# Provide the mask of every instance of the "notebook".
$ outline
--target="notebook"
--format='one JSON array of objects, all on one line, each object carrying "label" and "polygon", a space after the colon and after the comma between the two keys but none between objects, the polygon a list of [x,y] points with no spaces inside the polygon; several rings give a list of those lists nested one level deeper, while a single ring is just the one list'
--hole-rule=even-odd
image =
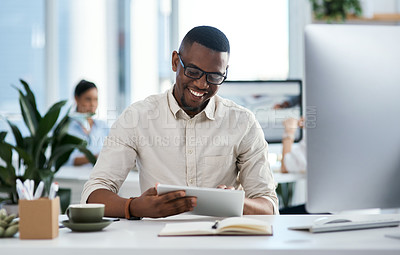
[{"label": "notebook", "polygon": [[164,228],[160,231],[159,236],[197,236],[220,235],[273,235],[272,227],[269,223],[260,220],[248,218],[240,217],[231,217],[219,221],[211,222],[196,222],[174,223],[170,223],[166,224]]}]

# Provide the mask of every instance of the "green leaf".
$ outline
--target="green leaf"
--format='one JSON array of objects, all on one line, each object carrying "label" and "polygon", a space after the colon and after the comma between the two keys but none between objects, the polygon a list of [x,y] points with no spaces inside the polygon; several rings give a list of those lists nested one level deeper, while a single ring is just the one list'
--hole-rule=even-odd
[{"label": "green leaf", "polygon": [[69,108],[66,114],[58,124],[56,127],[53,132],[54,137],[56,137],[58,141],[61,140],[61,139],[64,135],[68,133],[68,128],[70,121],[70,119],[68,115],[70,111],[71,108]]},{"label": "green leaf", "polygon": [[39,180],[40,182],[39,173],[40,171],[35,167],[32,165],[27,165],[25,172],[23,176],[23,179],[33,179],[37,184]]},{"label": "green leaf", "polygon": [[13,123],[8,120],[7,121],[13,133],[17,146],[21,147],[22,149],[24,146],[24,141],[21,133],[17,126],[13,124]]},{"label": "green leaf", "polygon": [[25,151],[24,149],[17,147],[14,146],[13,149],[15,149],[17,152],[20,158],[22,158],[25,164],[27,165],[31,165],[33,163],[32,156]]},{"label": "green leaf", "polygon": [[32,106],[35,113],[35,115],[36,119],[40,119],[41,116],[40,115],[37,109],[37,107],[35,97],[29,86],[27,82],[21,79],[20,80],[21,84],[23,85],[27,94],[26,97]]},{"label": "green leaf", "polygon": [[38,120],[32,105],[31,105],[29,101],[26,97],[27,96],[23,95],[22,91],[17,88],[16,88],[20,94],[19,99],[21,110],[22,115],[25,123],[29,130],[32,136],[34,136],[36,132],[36,130],[38,126]]},{"label": "green leaf", "polygon": [[5,185],[11,187],[15,185],[15,181],[16,177],[15,170],[12,166],[6,167],[0,166],[0,178]]},{"label": "green leaf", "polygon": [[39,169],[44,167],[46,159],[45,154],[46,150],[51,139],[50,137],[44,136],[39,140],[35,142],[35,146],[33,149],[33,160],[35,164],[36,167],[39,168]]},{"label": "green leaf", "polygon": [[70,149],[72,150],[66,152],[63,154],[59,156],[57,160],[55,160],[55,171],[57,172],[61,166],[63,166],[68,160],[70,156],[73,151],[73,149]]},{"label": "green leaf", "polygon": [[79,145],[86,146],[87,144],[87,142],[78,137],[69,134],[65,134],[60,140],[60,145],[71,144],[76,145],[75,148],[79,147],[77,146]]},{"label": "green leaf", "polygon": [[64,100],[54,104],[40,121],[39,123],[38,132],[37,131],[39,140],[40,139],[44,136],[48,134],[55,124],[59,116],[61,108],[65,105],[67,101],[65,100]]},{"label": "green leaf", "polygon": [[5,131],[1,132],[0,133],[0,142],[3,142],[4,141],[7,134],[7,132]]},{"label": "green leaf", "polygon": [[0,158],[4,161],[5,161],[7,165],[11,165],[12,163],[12,146],[6,143],[0,143]]},{"label": "green leaf", "polygon": [[91,164],[92,163],[94,165],[96,163],[97,159],[86,147],[87,146],[80,146],[78,149],[83,153],[84,153],[87,158]]},{"label": "green leaf", "polygon": [[58,159],[58,158],[63,156],[64,154],[69,152],[77,147],[77,145],[73,144],[67,144],[59,146],[53,151],[52,152],[51,157],[50,157],[48,165],[50,168]]}]

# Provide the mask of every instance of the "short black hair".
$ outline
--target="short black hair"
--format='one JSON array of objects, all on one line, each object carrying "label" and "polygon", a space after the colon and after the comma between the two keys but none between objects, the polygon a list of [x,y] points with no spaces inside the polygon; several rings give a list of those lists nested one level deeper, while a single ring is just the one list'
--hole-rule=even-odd
[{"label": "short black hair", "polygon": [[200,44],[208,48],[218,52],[225,52],[230,53],[230,46],[229,41],[224,33],[218,29],[214,27],[208,26],[198,26],[193,28],[187,33],[183,39],[181,44],[181,48],[185,46],[185,45],[190,46],[195,42]]},{"label": "short black hair", "polygon": [[74,95],[77,97],[81,96],[83,93],[92,88],[96,88],[97,89],[96,85],[92,82],[87,81],[85,80],[81,80],[77,85],[75,89]]}]

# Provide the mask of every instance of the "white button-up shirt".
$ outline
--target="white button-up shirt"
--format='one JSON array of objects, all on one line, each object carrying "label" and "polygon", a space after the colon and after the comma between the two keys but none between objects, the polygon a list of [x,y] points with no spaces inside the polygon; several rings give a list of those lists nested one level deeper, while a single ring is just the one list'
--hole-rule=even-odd
[{"label": "white button-up shirt", "polygon": [[163,94],[151,96],[142,101],[133,104],[125,110],[112,127],[90,177],[84,187],[82,195],[82,203],[86,203],[88,197],[95,189],[106,189],[117,193],[130,171],[137,165],[142,193],[159,182],[165,184],[204,187],[215,187],[221,184],[237,188],[242,187],[249,198],[264,197],[272,202],[275,213],[278,213],[278,200],[275,190],[276,186],[267,159],[267,144],[262,130],[253,113],[229,100],[216,96],[212,97],[204,110],[191,119],[179,106],[172,93],[173,88]]}]

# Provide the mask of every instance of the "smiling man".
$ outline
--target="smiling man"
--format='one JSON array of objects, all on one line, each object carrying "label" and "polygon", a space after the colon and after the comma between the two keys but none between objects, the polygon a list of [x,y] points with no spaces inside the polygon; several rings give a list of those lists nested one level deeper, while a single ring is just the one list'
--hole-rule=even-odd
[{"label": "smiling man", "polygon": [[[278,201],[275,191],[275,184],[267,159],[267,144],[262,130],[254,115],[248,110],[216,95],[227,76],[230,51],[229,41],[221,31],[213,27],[201,26],[191,29],[184,38],[178,51],[172,52],[172,69],[176,74],[176,82],[172,88],[163,94],[151,96],[144,100],[133,104],[125,110],[113,126],[89,180],[85,185],[82,197],[82,203],[105,203],[105,215],[135,219],[143,217],[164,217],[193,210],[197,202],[195,197],[186,197],[184,191],[177,191],[157,196],[155,184],[159,182],[167,184],[203,187],[215,187],[232,189],[243,188],[245,192],[244,214],[269,214],[278,213]],[[143,194],[139,197],[127,199],[117,195],[119,189],[129,172],[136,164],[139,170],[140,184]]]}]

